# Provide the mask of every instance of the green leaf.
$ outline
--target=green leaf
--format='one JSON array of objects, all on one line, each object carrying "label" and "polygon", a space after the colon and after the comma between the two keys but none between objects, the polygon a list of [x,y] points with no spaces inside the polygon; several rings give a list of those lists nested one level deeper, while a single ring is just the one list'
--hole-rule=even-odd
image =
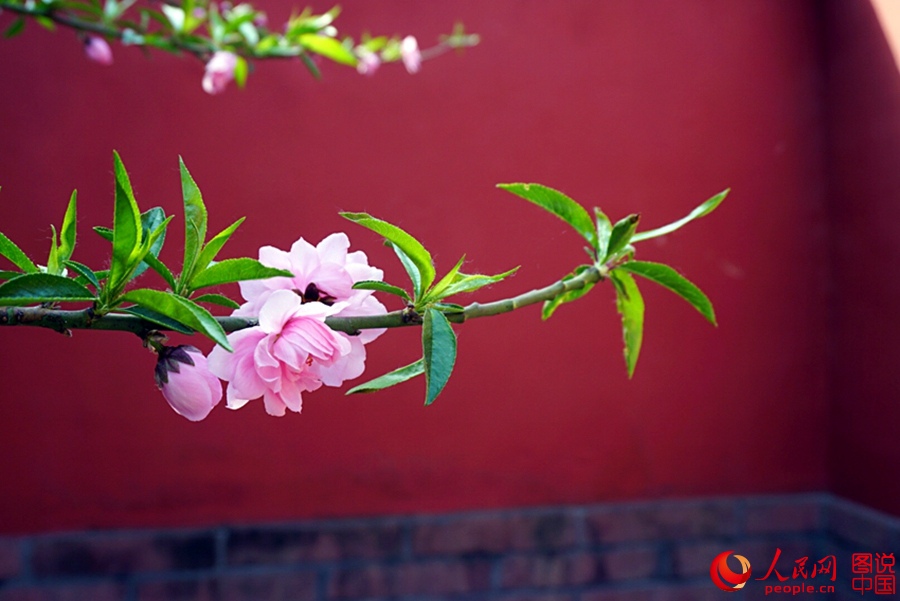
[{"label": "green leaf", "polygon": [[18,271],[0,271],[0,280],[8,280],[23,274]]},{"label": "green leaf", "polygon": [[423,289],[421,275],[418,268],[406,254],[395,245],[386,241],[386,243],[395,253],[407,273],[412,285],[413,295],[414,298],[421,296]]},{"label": "green leaf", "polygon": [[314,34],[306,34],[298,36],[298,42],[305,48],[310,51],[325,57],[335,62],[351,66],[357,66],[357,59],[351,50],[346,47],[339,41],[333,38]]},{"label": "green leaf", "polygon": [[206,309],[187,299],[172,293],[149,289],[136,289],[128,292],[122,296],[121,301],[130,302],[159,313],[204,334],[227,350],[232,351],[222,327]]},{"label": "green leaf", "polygon": [[407,292],[401,288],[382,281],[370,280],[364,280],[354,283],[353,289],[372,290],[384,292],[398,296],[409,302],[411,300]]},{"label": "green leaf", "polygon": [[20,248],[7,237],[0,232],[0,254],[10,261],[25,273],[37,273],[41,271],[27,256]]},{"label": "green leaf", "polygon": [[21,16],[16,19],[4,33],[4,37],[8,39],[13,37],[19,34],[23,31],[25,24],[25,18]]},{"label": "green leaf", "polygon": [[13,306],[51,302],[94,301],[96,297],[89,289],[71,279],[57,275],[41,273],[27,273],[10,279],[0,285],[0,305]]},{"label": "green leaf", "polygon": [[72,193],[65,213],[61,229],[59,233],[59,260],[62,262],[69,260],[73,253],[76,243],[76,232],[77,210],[76,206],[77,190]]},{"label": "green leaf", "polygon": [[340,216],[369,229],[381,235],[392,243],[396,248],[403,252],[416,267],[420,276],[420,283],[416,287],[416,298],[420,298],[424,292],[428,289],[434,280],[435,272],[433,261],[430,254],[419,241],[398,227],[364,213],[356,213],[342,212]]},{"label": "green leaf", "polygon": [[668,265],[658,263],[641,261],[628,261],[617,268],[637,274],[658,284],[672,291],[683,298],[703,315],[712,325],[717,325],[712,304],[709,299],[699,288]]},{"label": "green leaf", "polygon": [[68,259],[64,264],[82,277],[89,283],[95,287],[99,292],[100,286],[99,280],[93,270],[82,264]]},{"label": "green leaf", "polygon": [[171,270],[156,257],[149,253],[143,259],[144,263],[160,275],[166,282],[171,289],[174,290],[176,286],[176,280]]},{"label": "green leaf", "polygon": [[233,258],[212,264],[208,268],[194,276],[188,285],[188,290],[194,290],[206,287],[248,280],[265,279],[273,277],[294,277],[292,272],[265,266],[255,259],[249,258]]},{"label": "green leaf", "polygon": [[[164,210],[160,207],[154,207],[141,214],[140,218],[142,231],[142,239],[146,240],[150,238],[163,223],[167,223],[167,219],[165,215]],[[153,238],[152,244],[149,245],[149,251],[143,259],[142,263],[135,269],[132,278],[137,277],[146,271],[150,265],[151,258],[157,258],[164,244],[165,238],[165,228],[163,231]]]},{"label": "green leaf", "polygon": [[[248,74],[248,62],[243,56],[236,55],[235,69],[233,70],[235,82],[240,89],[245,87]],[[255,32],[255,28],[252,25],[244,23],[251,30]]]},{"label": "green leaf", "polygon": [[175,33],[180,33],[184,30],[185,18],[185,12],[181,8],[163,3],[160,8],[168,19],[171,25],[172,29]]},{"label": "green leaf", "polygon": [[321,72],[318,67],[308,53],[304,53],[300,54],[299,57],[312,76],[317,80],[321,79]]},{"label": "green leaf", "polygon": [[633,375],[639,355],[642,342],[644,319],[644,302],[636,283],[630,274],[617,270],[610,272],[610,278],[615,287],[617,295],[617,308],[622,318],[623,338],[625,346],[624,353],[629,379]]},{"label": "green leaf", "polygon": [[[165,238],[165,228],[160,232],[156,233],[160,226],[170,221],[173,217],[166,218],[160,207],[155,207],[141,214],[142,231],[144,238],[150,240],[149,251],[143,256],[142,261],[133,272],[132,278],[142,274],[149,267],[161,275],[174,291],[175,285],[175,279],[171,272],[157,257],[163,245]],[[112,229],[96,225],[93,230],[104,239],[111,241],[113,237]]]},{"label": "green leaf", "polygon": [[238,309],[241,305],[229,298],[223,295],[214,293],[209,293],[191,299],[195,302],[202,302],[214,304],[232,309]]},{"label": "green leaf", "polygon": [[125,285],[131,268],[133,255],[138,252],[141,243],[142,235],[139,210],[135,200],[127,172],[118,154],[114,152],[114,167],[116,183],[114,220],[113,225],[113,252],[110,267],[110,275],[108,283],[114,293]]},{"label": "green leaf", "polygon": [[571,226],[590,243],[592,248],[597,249],[598,244],[595,226],[588,213],[581,205],[561,192],[539,184],[519,183],[511,183],[507,184],[498,184],[497,186],[541,207],[560,218]]},{"label": "green leaf", "polygon": [[33,17],[36,22],[47,30],[52,32],[56,30],[56,25],[53,20],[48,17],[41,15]]},{"label": "green leaf", "polygon": [[247,217],[242,217],[209,240],[203,248],[198,257],[195,264],[195,270],[199,272],[207,268],[237,229],[244,221]]},{"label": "green leaf", "polygon": [[445,290],[450,286],[452,282],[456,281],[458,278],[459,271],[465,259],[465,255],[463,255],[457,263],[442,279],[437,282],[422,300],[423,303],[431,302],[443,299]]},{"label": "green leaf", "polygon": [[111,242],[113,238],[113,231],[111,228],[107,228],[102,226],[94,226],[93,229],[96,233],[106,240]]},{"label": "green leaf", "polygon": [[345,394],[348,395],[353,394],[374,392],[380,390],[399,384],[424,373],[424,360],[420,359],[409,365],[400,368],[349,389]]},{"label": "green leaf", "polygon": [[444,291],[443,298],[447,298],[456,294],[472,292],[486,286],[500,281],[516,273],[519,268],[518,266],[508,271],[497,275],[492,275],[474,274],[470,275],[466,274],[458,274],[459,278]]},{"label": "green leaf", "polygon": [[179,156],[179,162],[181,177],[185,217],[185,244],[183,270],[180,279],[180,284],[184,286],[191,281],[195,265],[205,240],[207,227],[207,212],[198,187],[185,166],[183,159]]},{"label": "green leaf", "polygon": [[616,223],[611,232],[607,249],[603,259],[604,261],[614,257],[622,251],[631,241],[640,218],[639,214],[633,214],[624,218]]},{"label": "green leaf", "polygon": [[134,306],[126,308],[120,308],[116,310],[133,315],[134,315],[164,328],[184,334],[191,335],[196,331],[181,323],[162,314],[142,306]]},{"label": "green leaf", "polygon": [[611,221],[599,208],[594,207],[597,235],[597,241],[596,258],[604,258],[609,255],[607,252],[613,228]]},{"label": "green leaf", "polygon": [[438,310],[442,313],[446,315],[450,315],[459,313],[463,313],[465,311],[465,307],[461,305],[453,303],[438,302],[434,303],[433,307]]},{"label": "green leaf", "polygon": [[47,261],[47,273],[54,275],[62,275],[62,267],[59,258],[59,252],[57,238],[57,233],[55,227],[51,224],[51,229],[52,233],[50,250]]},{"label": "green leaf", "polygon": [[[596,282],[586,282],[582,288],[565,291],[549,301],[545,301],[542,310],[542,319],[545,320],[549,319],[559,306],[565,303],[571,302],[587,294],[594,286]],[[574,270],[573,273],[564,277],[562,281],[568,281],[579,275],[592,266],[589,265],[581,265]]]},{"label": "green leaf", "polygon": [[426,380],[426,395],[425,406],[430,405],[441,392],[449,379],[455,362],[457,350],[457,342],[456,337],[448,320],[441,312],[433,308],[428,308],[425,312],[422,335],[424,369]]},{"label": "green leaf", "polygon": [[697,207],[692,211],[686,217],[656,229],[637,233],[632,237],[632,243],[665,235],[675,231],[691,221],[707,215],[717,208],[725,198],[730,191],[729,188],[712,197]]}]

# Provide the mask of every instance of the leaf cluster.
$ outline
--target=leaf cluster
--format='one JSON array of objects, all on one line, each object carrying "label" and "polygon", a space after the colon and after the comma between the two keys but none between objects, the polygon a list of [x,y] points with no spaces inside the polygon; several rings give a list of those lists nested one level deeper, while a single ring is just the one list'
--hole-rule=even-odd
[{"label": "leaf cluster", "polygon": [[[95,231],[112,245],[108,270],[96,270],[71,259],[76,244],[77,194],[73,192],[58,235],[53,225],[51,243],[46,267],[39,266],[6,236],[0,233],[0,254],[8,259],[19,271],[0,271],[0,305],[17,306],[40,303],[49,307],[71,302],[89,302],[92,315],[101,316],[111,312],[132,314],[148,322],[148,331],[154,325],[186,333],[200,332],[226,348],[230,348],[224,330],[208,310],[197,303],[208,303],[237,308],[237,303],[221,294],[211,293],[194,296],[201,289],[241,281],[293,275],[289,272],[268,267],[251,258],[234,258],[216,262],[215,258],[244,219],[240,219],[207,241],[207,213],[199,189],[182,161],[180,167],[186,225],[182,268],[178,276],[159,258],[172,216],[166,216],[161,207],[154,207],[142,213],[137,205],[128,174],[118,154],[114,153],[115,194],[113,228],[95,227]],[[131,283],[148,269],[157,272],[169,287],[165,291],[149,288],[128,288]]]},{"label": "leaf cluster", "polygon": [[[601,277],[611,280],[616,292],[617,307],[622,319],[625,359],[629,377],[633,376],[642,343],[645,305],[639,289],[631,274],[636,274],[668,289],[680,296],[698,311],[712,324],[716,325],[713,307],[707,296],[695,285],[668,265],[635,260],[635,243],[672,233],[692,221],[709,214],[722,202],[728,193],[727,189],[704,202],[683,218],[659,228],[642,232],[637,231],[640,220],[640,214],[631,214],[613,223],[600,208],[594,208],[593,220],[584,207],[560,191],[539,184],[511,183],[498,185],[498,187],[537,205],[564,221],[588,242],[586,251],[591,260],[590,264],[581,265],[562,279],[566,281],[580,276],[592,267],[597,269]],[[581,298],[593,288],[596,282],[586,280],[582,287],[566,291],[544,302],[542,318],[548,320],[561,305]]]},{"label": "leaf cluster", "polygon": [[380,291],[399,297],[405,304],[404,319],[422,324],[422,343],[423,357],[415,362],[353,388],[346,393],[371,392],[392,386],[424,373],[426,381],[426,405],[431,404],[443,389],[450,377],[457,353],[457,338],[446,315],[462,314],[465,307],[448,301],[450,297],[475,291],[513,275],[518,267],[497,275],[468,274],[461,271],[465,258],[464,254],[449,271],[439,279],[431,253],[414,237],[399,227],[365,213],[343,212],[341,216],[382,236],[398,258],[410,280],[409,289],[382,281],[361,281],[354,284],[355,289]]}]

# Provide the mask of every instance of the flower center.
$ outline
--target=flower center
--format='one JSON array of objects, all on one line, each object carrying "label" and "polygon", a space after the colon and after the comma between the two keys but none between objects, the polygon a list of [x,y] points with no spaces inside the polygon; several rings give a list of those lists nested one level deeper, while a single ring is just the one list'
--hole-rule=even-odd
[{"label": "flower center", "polygon": [[301,297],[302,303],[313,302],[320,302],[328,306],[333,305],[337,299],[325,292],[318,289],[315,283],[310,283],[302,293],[299,289],[293,289],[293,291]]}]

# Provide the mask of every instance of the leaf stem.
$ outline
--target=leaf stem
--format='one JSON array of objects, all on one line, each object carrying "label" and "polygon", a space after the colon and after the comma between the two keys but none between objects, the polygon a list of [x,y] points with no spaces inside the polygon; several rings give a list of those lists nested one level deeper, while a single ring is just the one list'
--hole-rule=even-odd
[{"label": "leaf stem", "polygon": [[[152,331],[166,329],[133,315],[110,313],[100,316],[96,315],[93,309],[65,310],[35,306],[31,307],[0,307],[0,326],[30,326],[48,328],[69,335],[71,330],[97,330],[130,332],[144,338]],[[526,292],[516,296],[483,304],[476,302],[471,303],[460,312],[446,314],[447,319],[454,323],[462,323],[470,319],[497,315],[510,312],[520,308],[552,299],[564,292],[581,288],[588,284],[601,281],[607,274],[606,267],[600,268],[593,266],[569,280],[559,280],[548,286]],[[332,329],[353,335],[364,329],[391,328],[422,325],[422,317],[405,311],[394,311],[381,315],[355,316],[334,316],[326,318],[326,324]],[[227,333],[259,325],[256,318],[241,317],[215,317],[218,322]]]}]

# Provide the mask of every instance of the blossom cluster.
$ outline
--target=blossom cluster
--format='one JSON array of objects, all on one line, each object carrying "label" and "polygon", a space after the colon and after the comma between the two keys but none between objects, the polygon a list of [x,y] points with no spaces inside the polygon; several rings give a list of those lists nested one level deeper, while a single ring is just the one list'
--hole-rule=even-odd
[{"label": "blossom cluster", "polygon": [[[207,93],[213,95],[223,92],[234,78],[238,63],[238,56],[230,51],[216,51],[206,63],[202,83],[203,90]],[[113,61],[112,50],[103,38],[96,36],[86,36],[84,44],[85,55],[91,60],[103,65],[111,65]],[[408,73],[413,74],[417,73],[421,67],[422,55],[415,37],[407,36],[400,43],[400,57]],[[367,50],[363,45],[357,49],[357,70],[361,75],[373,76],[383,62],[378,53]]]},{"label": "blossom cluster", "polygon": [[349,239],[344,233],[335,233],[314,246],[301,237],[287,252],[267,245],[259,250],[259,259],[264,265],[290,271],[294,276],[241,282],[241,294],[245,302],[232,313],[237,316],[258,316],[258,325],[228,334],[228,341],[234,350],[230,353],[218,345],[207,358],[194,347],[164,347],[159,353],[155,380],[175,412],[193,421],[203,420],[222,399],[221,379],[227,382],[226,407],[237,410],[253,399],[262,398],[268,414],[282,417],[287,410],[301,412],[302,393],[316,390],[322,386],[340,386],[344,381],[360,376],[364,370],[367,344],[382,334],[385,330],[366,330],[354,336],[332,330],[324,322],[331,315],[377,315],[386,313],[386,308],[367,290],[353,290],[353,283],[364,280],[381,280],[384,272],[369,265],[366,255],[361,251],[349,252]]}]

